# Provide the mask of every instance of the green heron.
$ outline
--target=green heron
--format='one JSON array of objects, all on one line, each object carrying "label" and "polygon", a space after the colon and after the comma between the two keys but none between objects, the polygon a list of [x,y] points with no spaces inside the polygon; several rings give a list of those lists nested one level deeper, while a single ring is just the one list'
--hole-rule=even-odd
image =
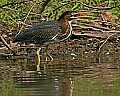
[{"label": "green heron", "polygon": [[[60,42],[65,40],[69,38],[71,35],[72,34],[71,19],[70,17],[72,16],[72,12],[75,12],[73,11],[67,11],[65,12],[60,16],[58,20],[46,21],[44,21],[35,25],[34,25],[31,27],[21,32],[16,35],[13,41],[13,43],[16,42],[25,42],[34,44],[38,44],[42,47],[45,46],[46,48],[46,53],[47,55],[50,59],[51,62],[53,59],[51,55],[49,54],[48,49],[48,45],[52,44],[56,42]],[[39,55],[41,48],[39,48],[37,52],[39,63],[40,61],[40,55]]]}]

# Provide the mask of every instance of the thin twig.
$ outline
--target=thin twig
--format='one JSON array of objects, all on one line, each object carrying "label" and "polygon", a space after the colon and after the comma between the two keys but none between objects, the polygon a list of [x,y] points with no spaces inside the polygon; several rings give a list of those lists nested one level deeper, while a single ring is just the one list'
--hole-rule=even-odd
[{"label": "thin twig", "polygon": [[19,21],[18,24],[21,24],[27,27],[31,27],[33,25],[29,25],[21,21]]},{"label": "thin twig", "polygon": [[[25,23],[30,13],[36,4],[36,2],[35,2],[30,9],[24,21],[22,22]],[[23,24],[19,31],[20,33],[23,28]]]},{"label": "thin twig", "polygon": [[117,34],[117,33],[113,34],[112,34],[107,37],[107,38],[102,44],[99,48],[98,53],[100,53],[101,49],[111,36],[113,36]]}]

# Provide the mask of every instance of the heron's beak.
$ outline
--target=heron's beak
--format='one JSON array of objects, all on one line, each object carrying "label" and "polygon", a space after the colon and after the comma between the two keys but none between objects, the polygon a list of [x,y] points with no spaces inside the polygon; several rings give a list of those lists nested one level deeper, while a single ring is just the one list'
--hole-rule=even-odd
[{"label": "heron's beak", "polygon": [[[90,12],[84,11],[80,11],[76,12],[73,12],[72,17],[70,17],[71,20],[76,19],[87,19],[92,17],[88,15],[90,14]],[[85,15],[85,16],[84,17],[84,15]]]}]

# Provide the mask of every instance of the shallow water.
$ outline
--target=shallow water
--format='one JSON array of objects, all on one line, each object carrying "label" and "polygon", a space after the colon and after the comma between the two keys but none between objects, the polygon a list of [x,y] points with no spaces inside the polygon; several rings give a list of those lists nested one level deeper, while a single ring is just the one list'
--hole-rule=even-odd
[{"label": "shallow water", "polygon": [[0,96],[119,96],[120,94],[120,56],[111,55],[98,57],[88,57],[78,56],[72,57],[72,54],[71,56],[61,57],[57,57],[51,62],[42,61],[40,67],[40,72],[36,72],[36,66],[37,62],[36,58],[30,59],[26,59],[6,60],[0,60]]}]

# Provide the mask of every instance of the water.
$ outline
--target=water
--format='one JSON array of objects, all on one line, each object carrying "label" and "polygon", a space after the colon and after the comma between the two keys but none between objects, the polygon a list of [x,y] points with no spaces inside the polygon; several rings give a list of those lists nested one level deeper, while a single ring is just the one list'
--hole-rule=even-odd
[{"label": "water", "polygon": [[111,55],[98,57],[89,57],[77,56],[73,57],[74,53],[72,55],[64,57],[56,57],[53,62],[47,63],[49,62],[42,61],[40,67],[40,72],[36,72],[36,66],[37,62],[35,58],[31,59],[26,59],[6,60],[0,60],[0,96],[120,96],[120,56]]}]

